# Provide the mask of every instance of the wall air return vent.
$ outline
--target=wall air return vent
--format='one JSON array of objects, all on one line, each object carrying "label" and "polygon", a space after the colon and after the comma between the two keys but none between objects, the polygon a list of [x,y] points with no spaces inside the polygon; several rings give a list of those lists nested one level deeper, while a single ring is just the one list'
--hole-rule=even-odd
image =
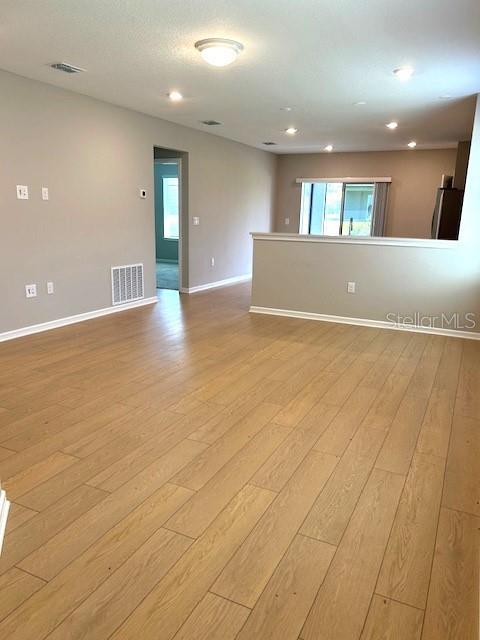
[{"label": "wall air return vent", "polygon": [[206,121],[201,121],[201,123],[206,125],[209,126],[215,126],[223,124],[219,122],[214,120],[204,120]]},{"label": "wall air return vent", "polygon": [[85,72],[85,69],[63,62],[58,62],[60,63],[55,63],[50,65],[52,69],[58,70],[64,72],[68,74],[74,74],[78,73]]},{"label": "wall air return vent", "polygon": [[144,298],[144,285],[143,264],[136,264],[132,265],[115,266],[111,268],[112,290],[112,304],[116,305],[138,300]]}]

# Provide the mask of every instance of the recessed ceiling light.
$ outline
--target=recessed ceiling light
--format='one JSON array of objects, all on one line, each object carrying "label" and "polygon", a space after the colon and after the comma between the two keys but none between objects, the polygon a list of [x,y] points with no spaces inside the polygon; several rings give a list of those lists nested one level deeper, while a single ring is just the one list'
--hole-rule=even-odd
[{"label": "recessed ceiling light", "polygon": [[292,108],[288,106],[283,106],[285,107],[281,107],[280,110],[284,111],[289,112],[293,109]]},{"label": "recessed ceiling light", "polygon": [[367,102],[362,100],[363,101],[358,101],[354,103],[354,106],[363,106],[367,104]]},{"label": "recessed ceiling light", "polygon": [[183,99],[183,95],[179,92],[174,90],[175,91],[171,91],[168,95],[169,99],[174,102],[180,101]]},{"label": "recessed ceiling light", "polygon": [[285,130],[285,132],[286,134],[291,135],[295,135],[297,133],[298,129],[294,127],[290,127]]},{"label": "recessed ceiling light", "polygon": [[440,95],[439,98],[441,100],[448,100],[452,99],[452,95],[448,94],[443,94],[445,95]]},{"label": "recessed ceiling light", "polygon": [[392,130],[396,129],[398,127],[398,123],[395,121],[391,121],[385,125],[386,127]]},{"label": "recessed ceiling light", "polygon": [[412,75],[414,72],[413,68],[409,66],[405,66],[407,67],[401,67],[394,70],[393,73],[399,80],[404,81],[408,80]]},{"label": "recessed ceiling light", "polygon": [[221,38],[208,38],[196,42],[194,46],[200,53],[202,57],[208,64],[219,67],[226,66],[234,62],[238,55],[244,48],[241,43],[233,40]]},{"label": "recessed ceiling light", "polygon": [[330,145],[325,146],[324,150],[328,152],[334,151],[333,150],[333,145],[329,144]]},{"label": "recessed ceiling light", "polygon": [[407,146],[410,148],[415,148],[417,145],[416,141],[412,141],[410,142],[409,142]]}]

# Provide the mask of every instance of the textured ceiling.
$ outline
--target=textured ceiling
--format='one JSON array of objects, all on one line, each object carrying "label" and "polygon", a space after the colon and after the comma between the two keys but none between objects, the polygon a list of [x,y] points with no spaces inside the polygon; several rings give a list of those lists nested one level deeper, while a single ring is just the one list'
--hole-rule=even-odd
[{"label": "textured ceiling", "polygon": [[[409,139],[417,139],[419,149],[448,146],[470,136],[475,93],[480,92],[480,0],[328,0],[240,0],[234,1],[209,0],[2,0],[0,15],[0,68],[261,148],[263,141],[272,140],[279,145],[268,150],[278,152],[312,152],[332,143],[337,151],[392,149],[404,148]],[[234,65],[224,68],[208,67],[193,47],[195,40],[215,36],[233,38],[245,44],[245,50]],[[48,67],[49,63],[65,61],[87,69],[87,73],[70,77]],[[414,76],[404,84],[391,75],[394,68],[409,64],[416,69]],[[182,103],[169,103],[165,93],[176,88],[186,96]],[[207,118],[223,123],[213,131],[199,122]],[[292,124],[300,130],[295,137],[287,137],[282,131]],[[394,118],[400,125],[393,133],[383,125]],[[293,107],[289,113],[280,109],[285,106]],[[357,101],[366,101],[367,105],[355,106]],[[450,100],[438,99],[448,93]]]}]

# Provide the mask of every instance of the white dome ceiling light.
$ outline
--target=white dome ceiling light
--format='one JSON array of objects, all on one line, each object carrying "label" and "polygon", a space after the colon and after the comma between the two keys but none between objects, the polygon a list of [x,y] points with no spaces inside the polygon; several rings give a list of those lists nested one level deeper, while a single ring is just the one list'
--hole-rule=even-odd
[{"label": "white dome ceiling light", "polygon": [[238,55],[244,48],[243,44],[234,40],[221,38],[208,38],[196,42],[195,47],[200,53],[202,57],[208,64],[219,67],[227,66],[235,61]]}]

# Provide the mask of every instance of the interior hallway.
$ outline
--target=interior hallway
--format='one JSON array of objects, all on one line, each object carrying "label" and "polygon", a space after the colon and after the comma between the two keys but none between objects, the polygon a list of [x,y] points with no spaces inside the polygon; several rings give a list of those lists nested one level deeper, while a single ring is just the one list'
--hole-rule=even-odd
[{"label": "interior hallway", "polygon": [[179,290],[179,267],[178,263],[172,263],[157,261],[156,264],[156,285],[157,289],[168,289]]},{"label": "interior hallway", "polygon": [[378,640],[394,628],[398,640],[474,639],[478,622],[478,568],[480,416],[480,342],[443,337],[248,314],[249,286],[243,285],[185,297],[162,291],[157,304],[3,343],[0,358],[0,476],[13,504],[0,566],[0,637],[10,640],[120,639],[165,640],[291,639]]}]

